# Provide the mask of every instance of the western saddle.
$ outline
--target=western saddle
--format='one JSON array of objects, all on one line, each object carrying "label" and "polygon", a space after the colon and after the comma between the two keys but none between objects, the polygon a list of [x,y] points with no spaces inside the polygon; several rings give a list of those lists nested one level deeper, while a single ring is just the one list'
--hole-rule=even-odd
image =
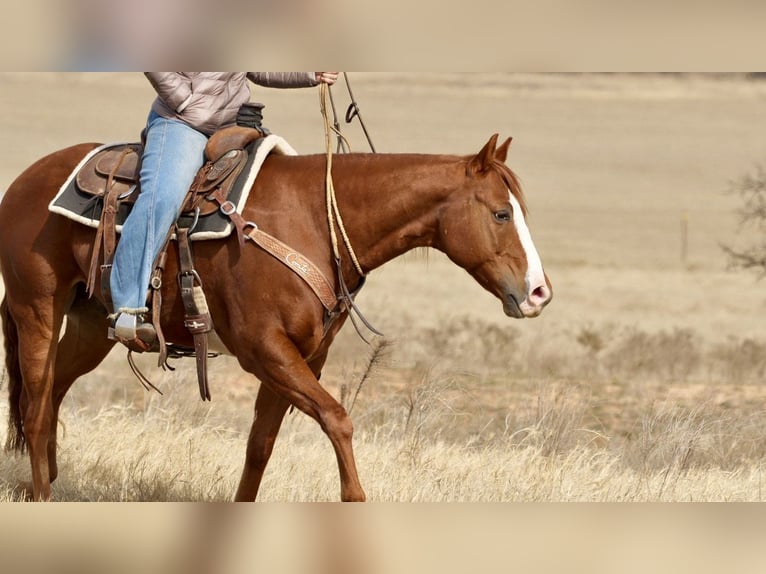
[{"label": "western saddle", "polygon": [[[116,216],[120,203],[134,204],[140,192],[140,171],[142,144],[130,143],[104,149],[89,159],[76,176],[76,183],[80,191],[104,203],[93,247],[87,286],[89,295],[94,293],[99,268],[101,272],[100,290],[105,303],[111,313],[110,275],[116,244]],[[263,131],[251,127],[233,126],[219,131],[210,138],[205,149],[206,163],[199,171],[184,202],[183,214],[198,217],[220,210],[230,218],[236,228],[241,244],[245,241],[245,222],[228,199],[229,192],[246,164],[248,146],[265,135]],[[208,354],[207,336],[213,327],[198,274],[194,268],[189,229],[175,225],[175,235],[179,249],[179,279],[185,312],[185,325],[193,337],[200,393],[203,400],[210,400],[206,362]],[[167,248],[172,234],[170,234],[155,264],[148,297],[152,323],[157,333],[157,340],[151,347],[139,340],[122,342],[135,352],[155,351],[160,354],[159,365],[166,368],[168,356],[191,356],[191,350],[166,345],[160,325],[161,288]],[[156,388],[135,368],[129,353],[129,361],[140,381],[147,387]]]},{"label": "western saddle", "polygon": [[[129,143],[108,148],[97,154],[86,163],[76,176],[76,184],[83,193],[98,197],[107,197],[106,189],[116,192],[120,202],[134,203],[140,191],[139,185],[141,157],[143,146],[138,143]],[[209,140],[206,146],[205,155],[207,162],[201,169],[191,189],[198,196],[205,200],[205,194],[230,178],[233,171],[237,166],[239,154],[234,152],[244,151],[246,147],[265,135],[261,130],[237,126],[233,126],[216,132]],[[212,212],[219,207],[216,206],[208,209]],[[191,209],[183,211],[195,211]]]}]

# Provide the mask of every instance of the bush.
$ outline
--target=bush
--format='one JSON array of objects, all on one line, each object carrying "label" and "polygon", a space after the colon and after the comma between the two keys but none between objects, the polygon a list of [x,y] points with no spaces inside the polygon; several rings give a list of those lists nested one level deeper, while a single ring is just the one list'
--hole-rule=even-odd
[{"label": "bush", "polygon": [[738,210],[741,230],[748,229],[754,229],[758,234],[758,238],[751,244],[737,247],[723,246],[733,268],[753,269],[766,276],[766,170],[760,165],[752,174],[748,174],[733,182],[730,186],[729,193],[741,196],[742,204]]}]

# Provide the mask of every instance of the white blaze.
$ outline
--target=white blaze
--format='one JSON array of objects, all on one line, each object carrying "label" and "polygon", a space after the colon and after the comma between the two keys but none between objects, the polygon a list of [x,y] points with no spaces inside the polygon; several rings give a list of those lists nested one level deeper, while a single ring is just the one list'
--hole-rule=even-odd
[{"label": "white blaze", "polygon": [[536,249],[529,230],[527,226],[521,206],[519,202],[509,190],[509,196],[513,214],[514,224],[527,260],[527,270],[525,278],[527,294],[527,298],[535,288],[546,285],[545,277],[540,257]]}]

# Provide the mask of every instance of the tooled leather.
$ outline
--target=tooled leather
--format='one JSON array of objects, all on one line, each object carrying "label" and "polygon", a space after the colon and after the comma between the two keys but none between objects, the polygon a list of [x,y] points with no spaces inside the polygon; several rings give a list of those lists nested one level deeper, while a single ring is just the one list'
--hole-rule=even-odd
[{"label": "tooled leather", "polygon": [[313,291],[328,311],[334,310],[337,305],[337,296],[331,283],[318,267],[301,254],[272,236],[254,227],[247,233],[247,237],[298,275]]}]

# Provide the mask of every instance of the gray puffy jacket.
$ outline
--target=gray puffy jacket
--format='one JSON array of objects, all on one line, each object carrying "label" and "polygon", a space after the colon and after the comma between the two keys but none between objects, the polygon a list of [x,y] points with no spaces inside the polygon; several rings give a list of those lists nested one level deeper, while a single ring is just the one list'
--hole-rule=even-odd
[{"label": "gray puffy jacket", "polygon": [[159,95],[152,105],[152,109],[163,117],[179,119],[209,136],[219,129],[236,123],[236,118],[239,108],[250,99],[248,79],[257,84],[268,87],[283,88],[315,87],[318,83],[314,72],[147,72],[145,74]]}]

